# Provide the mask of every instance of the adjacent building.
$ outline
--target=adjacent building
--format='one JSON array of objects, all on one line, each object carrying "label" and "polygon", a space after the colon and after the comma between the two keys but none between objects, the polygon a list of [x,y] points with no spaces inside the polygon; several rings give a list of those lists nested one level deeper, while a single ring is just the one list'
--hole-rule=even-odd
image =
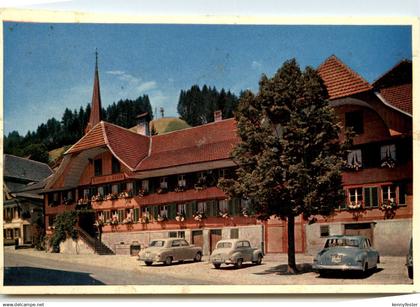
[{"label": "adjacent building", "polygon": [[[262,223],[254,217],[246,200],[230,199],[217,187],[217,179],[234,175],[235,165],[230,158],[230,152],[238,141],[235,119],[222,119],[218,111],[215,115],[215,121],[209,124],[151,136],[146,113],[140,115],[137,129],[126,129],[100,120],[101,105],[98,68],[96,64],[91,116],[85,135],[66,152],[60,167],[48,183],[44,192],[45,222],[51,234],[55,216],[64,211],[79,210],[89,217],[79,219],[79,226],[94,235],[93,224],[100,225],[101,241],[116,252],[123,246],[130,246],[133,242],[145,245],[153,238],[170,237],[182,237],[194,244],[202,246],[205,254],[209,254],[221,238],[246,238],[269,253],[287,252],[287,222],[275,219]],[[411,81],[407,76],[411,63],[406,61],[399,65],[371,85],[335,57],[331,56],[317,70],[327,86],[331,103],[344,127],[352,127],[357,134],[354,140],[354,147],[348,157],[348,168],[343,174],[343,183],[347,196],[346,202],[337,205],[336,215],[326,219],[318,216],[318,222],[311,225],[300,217],[296,217],[296,251],[312,253],[319,248],[326,236],[334,234],[355,233],[366,234],[380,251],[386,254],[394,254],[397,246],[408,246],[405,241],[411,234],[412,204],[412,129],[411,100],[406,97]],[[406,76],[404,84],[400,84],[399,74]],[[398,86],[405,88],[400,94]]]},{"label": "adjacent building", "polygon": [[4,240],[5,244],[15,244],[17,239],[19,245],[28,244],[32,244],[34,233],[42,230],[37,228],[38,224],[43,224],[43,198],[40,194],[46,183],[46,178],[52,174],[52,170],[47,164],[11,155],[5,154],[3,157],[4,164],[3,171],[3,220]]}]

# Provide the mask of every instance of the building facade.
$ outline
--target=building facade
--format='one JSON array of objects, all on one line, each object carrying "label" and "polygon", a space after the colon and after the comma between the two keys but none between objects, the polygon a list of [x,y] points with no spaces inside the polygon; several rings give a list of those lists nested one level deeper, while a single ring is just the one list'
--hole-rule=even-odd
[{"label": "building facade", "polygon": [[[192,243],[203,247],[204,254],[210,254],[218,240],[226,238],[247,238],[255,245],[270,253],[287,251],[287,222],[275,219],[264,222],[257,221],[246,200],[230,199],[217,187],[218,178],[234,176],[235,164],[230,158],[230,152],[238,141],[235,119],[222,119],[216,114],[214,123],[153,136],[149,135],[147,115],[139,117],[138,129],[129,130],[100,120],[100,111],[99,74],[96,65],[91,117],[85,135],[67,151],[58,170],[46,187],[44,200],[45,222],[51,234],[55,216],[64,211],[79,210],[86,213],[84,218],[79,219],[80,226],[87,231],[95,222],[101,235],[102,242],[115,251],[134,242],[145,246],[152,238],[171,237],[183,237]],[[384,228],[391,233],[393,228],[402,229],[409,235],[411,230],[412,196],[411,115],[388,102],[379,93],[380,82],[376,85],[370,85],[333,55],[317,69],[326,84],[331,101],[343,126],[352,127],[357,134],[354,140],[354,149],[349,153],[348,168],[343,174],[343,184],[347,194],[347,202],[337,205],[336,214],[328,219],[317,217],[319,222],[311,225],[300,217],[296,217],[296,251],[313,253],[322,243],[326,235],[341,233],[363,233],[371,237],[375,245],[385,244],[376,238],[385,234]],[[393,248],[381,247],[384,252],[392,252]],[[94,236],[94,228],[89,231]]]},{"label": "building facade", "polygon": [[51,168],[46,164],[31,160],[11,155],[6,154],[3,156],[4,166],[3,201],[3,218],[4,244],[15,244],[16,240],[19,245],[29,244],[32,245],[35,233],[42,230],[37,229],[37,225],[42,224],[43,214],[43,197],[39,194],[45,185],[45,179],[52,174]]}]

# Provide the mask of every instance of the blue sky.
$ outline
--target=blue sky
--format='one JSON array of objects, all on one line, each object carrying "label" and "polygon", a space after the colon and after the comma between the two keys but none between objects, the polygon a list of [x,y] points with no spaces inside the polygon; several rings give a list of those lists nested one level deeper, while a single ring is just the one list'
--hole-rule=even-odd
[{"label": "blue sky", "polygon": [[128,98],[133,99],[144,94],[149,95],[153,108],[165,107],[165,116],[177,116],[176,107],[180,90],[190,88],[193,84],[214,86],[231,90],[238,94],[240,90],[247,89],[257,91],[262,72],[270,76],[288,59],[295,57],[300,65],[316,67],[332,54],[337,56],[369,82],[373,81],[403,58],[411,58],[411,27],[405,26],[288,26],[282,25],[268,26],[222,25],[138,25],[4,23],[4,130],[6,135],[14,129],[25,135],[28,130],[35,130],[37,126],[51,117],[60,119],[65,108],[76,109],[89,103],[91,99],[95,57],[94,52],[98,48],[102,103],[105,107],[115,101]]}]

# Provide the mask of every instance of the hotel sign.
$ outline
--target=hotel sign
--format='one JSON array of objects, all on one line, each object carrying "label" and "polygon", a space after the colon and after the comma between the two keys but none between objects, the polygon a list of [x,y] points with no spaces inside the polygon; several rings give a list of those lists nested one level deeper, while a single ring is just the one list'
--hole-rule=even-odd
[{"label": "hotel sign", "polygon": [[121,173],[117,174],[106,175],[102,176],[94,177],[91,179],[92,184],[97,184],[109,182],[124,180],[125,179],[125,175],[124,173]]}]

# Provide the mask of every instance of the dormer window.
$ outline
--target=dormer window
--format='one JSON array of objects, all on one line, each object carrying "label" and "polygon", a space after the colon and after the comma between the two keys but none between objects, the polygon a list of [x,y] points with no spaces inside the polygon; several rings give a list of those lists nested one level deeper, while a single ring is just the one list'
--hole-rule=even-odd
[{"label": "dormer window", "polygon": [[163,189],[167,189],[168,185],[167,181],[167,177],[161,177],[160,180],[160,188]]},{"label": "dormer window", "polygon": [[102,174],[102,159],[97,159],[95,160],[94,161],[94,175],[97,176],[101,176]]},{"label": "dormer window", "polygon": [[354,112],[349,112],[345,113],[345,127],[348,128],[352,128],[353,131],[357,134],[361,134],[364,132],[363,121],[363,112],[361,111],[352,111]]},{"label": "dormer window", "polygon": [[119,173],[121,172],[121,166],[119,160],[117,159],[113,156],[112,159],[112,174]]}]

